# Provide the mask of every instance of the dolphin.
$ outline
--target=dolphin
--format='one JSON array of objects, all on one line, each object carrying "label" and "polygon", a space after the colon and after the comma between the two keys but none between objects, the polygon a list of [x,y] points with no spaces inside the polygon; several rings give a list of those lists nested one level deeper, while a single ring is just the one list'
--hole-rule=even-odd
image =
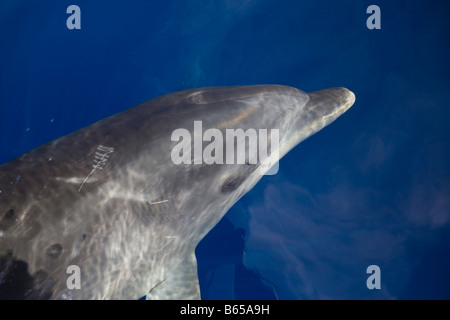
[{"label": "dolphin", "polygon": [[[190,162],[174,163],[172,154],[181,141],[172,138],[175,130],[182,128],[195,135],[193,125],[195,121],[202,121],[203,128],[214,128],[223,134],[228,129],[278,129],[277,153],[272,149],[265,160],[277,161],[300,142],[331,123],[353,105],[356,96],[346,88],[333,88],[307,93],[291,87],[276,85],[217,87],[193,89],[167,94],[148,101],[36,148],[0,166],[0,299],[136,299],[145,295],[148,299],[200,299],[195,252],[196,245],[220,220],[230,208],[262,178],[263,161],[255,163],[222,163]],[[269,136],[269,144],[275,146],[275,141]],[[225,149],[224,153],[237,150]]]}]

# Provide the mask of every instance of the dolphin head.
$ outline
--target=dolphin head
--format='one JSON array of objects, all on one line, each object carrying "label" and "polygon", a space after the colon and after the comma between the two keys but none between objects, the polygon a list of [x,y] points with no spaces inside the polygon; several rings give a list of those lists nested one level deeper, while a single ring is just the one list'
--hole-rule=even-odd
[{"label": "dolphin head", "polygon": [[[184,163],[179,157],[177,167],[170,170],[183,171],[177,176],[186,176],[178,182],[184,186],[183,195],[189,194],[182,206],[184,210],[191,207],[193,214],[190,218],[197,226],[202,226],[203,230],[197,232],[200,239],[216,224],[230,207],[241,197],[250,190],[273,165],[277,165],[278,160],[302,141],[332,122],[346,111],[355,101],[354,93],[344,88],[333,88],[307,93],[291,87],[275,85],[260,85],[256,86],[207,88],[185,91],[182,99],[184,108],[178,111],[180,115],[178,124],[184,127],[190,138],[181,142],[175,139],[176,143],[172,144],[172,155],[184,155]],[[180,137],[179,131],[175,136]]]}]

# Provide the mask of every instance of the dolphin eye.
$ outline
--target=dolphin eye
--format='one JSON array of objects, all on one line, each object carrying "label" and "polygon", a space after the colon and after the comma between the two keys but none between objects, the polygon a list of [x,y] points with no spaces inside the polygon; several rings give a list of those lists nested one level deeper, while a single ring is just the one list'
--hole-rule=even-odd
[{"label": "dolphin eye", "polygon": [[226,193],[230,192],[234,190],[240,186],[243,181],[244,180],[242,176],[235,177],[231,176],[233,177],[229,177],[223,184],[221,188],[221,192]]}]

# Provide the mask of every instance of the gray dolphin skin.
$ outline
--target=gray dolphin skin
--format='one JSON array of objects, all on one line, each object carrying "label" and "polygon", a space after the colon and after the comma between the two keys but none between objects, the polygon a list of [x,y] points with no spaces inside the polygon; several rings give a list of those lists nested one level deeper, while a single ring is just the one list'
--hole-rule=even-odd
[{"label": "gray dolphin skin", "polygon": [[214,227],[230,208],[261,179],[260,163],[230,164],[183,163],[175,164],[171,157],[172,150],[180,142],[172,140],[172,132],[182,127],[194,135],[194,121],[202,121],[203,129],[216,128],[225,134],[225,129],[279,129],[279,158],[305,139],[329,124],[345,112],[355,101],[355,94],[344,88],[333,88],[307,93],[291,87],[275,85],[252,86],[218,87],[194,89],[172,93],[153,99],[34,149],[5,164],[0,167],[0,299],[137,299],[145,295],[150,299],[199,299],[200,295],[194,250],[203,237]]}]

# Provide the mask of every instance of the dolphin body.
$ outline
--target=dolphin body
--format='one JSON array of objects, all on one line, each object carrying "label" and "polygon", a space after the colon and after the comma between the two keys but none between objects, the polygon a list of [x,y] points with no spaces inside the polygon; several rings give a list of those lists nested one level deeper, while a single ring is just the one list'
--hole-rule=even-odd
[{"label": "dolphin body", "polygon": [[303,140],[332,122],[347,110],[355,101],[355,95],[345,88],[334,88],[308,93],[290,87],[274,85],[199,88],[172,93],[153,99],[34,149],[0,167],[0,299],[136,299],[145,295],[151,299],[191,299],[200,298],[194,250],[199,242],[219,221],[233,204],[253,187],[262,176],[258,169],[262,164],[174,164],[171,160],[171,151],[177,143],[170,138],[176,128],[192,129],[194,121],[202,120],[204,128],[217,128],[223,132],[228,128],[279,129],[279,158]]}]

